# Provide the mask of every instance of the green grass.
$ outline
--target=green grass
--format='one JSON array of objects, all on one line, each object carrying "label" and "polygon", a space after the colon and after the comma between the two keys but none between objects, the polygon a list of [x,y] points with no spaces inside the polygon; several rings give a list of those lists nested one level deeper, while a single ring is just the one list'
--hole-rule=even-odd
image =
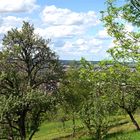
[{"label": "green grass", "polygon": [[[41,127],[40,126],[40,131],[37,132],[34,137],[33,140],[50,140],[62,137],[66,137],[72,134],[72,121],[66,121],[65,124],[65,129],[63,128],[63,124],[60,122],[47,122],[43,123]],[[77,129],[81,127],[83,127],[82,123],[78,120],[76,121]]]},{"label": "green grass", "polygon": [[[37,132],[34,137],[33,140],[92,140],[91,137],[88,136],[87,131],[85,128],[83,130],[83,123],[82,125],[81,121],[77,120],[76,123],[77,129],[75,138],[72,137],[72,121],[66,121],[65,125],[65,129],[64,130],[63,126],[61,122],[46,122],[40,127],[40,131]],[[130,122],[128,115],[127,117],[126,115],[125,120],[129,120],[129,123],[119,126],[115,127],[110,130],[108,135],[103,139],[105,140],[140,140],[140,132],[135,131],[135,128],[131,121]],[[140,125],[140,116],[136,116],[136,118]]]},{"label": "green grass", "polygon": [[[140,132],[131,131],[131,132],[126,133],[124,132],[114,133],[110,135],[109,135],[105,138],[103,139],[106,140],[140,140]],[[86,138],[86,136],[84,137],[76,140],[93,140],[91,138],[87,136]]]},{"label": "green grass", "polygon": [[111,134],[106,137],[105,140],[140,140],[140,132],[132,131],[128,132],[120,132]]}]

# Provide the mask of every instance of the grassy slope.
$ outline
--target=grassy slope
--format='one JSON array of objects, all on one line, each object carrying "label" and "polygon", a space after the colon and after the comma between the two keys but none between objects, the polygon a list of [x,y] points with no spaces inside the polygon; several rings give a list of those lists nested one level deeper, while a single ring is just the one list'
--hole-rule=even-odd
[{"label": "grassy slope", "polygon": [[[40,128],[40,131],[37,132],[34,137],[33,140],[51,140],[57,138],[64,137],[68,136],[72,134],[72,121],[67,121],[65,124],[65,128],[64,130],[63,126],[61,122],[47,122],[43,124]],[[77,128],[78,127],[83,127],[81,122],[80,121],[76,121]]]},{"label": "grassy slope", "polygon": [[[64,131],[62,123],[58,122],[47,122],[43,124],[40,128],[40,131],[37,132],[33,139],[34,140],[53,140],[51,139],[60,140],[72,140],[72,135],[71,137],[72,131],[72,123],[71,121],[67,121],[66,124],[65,129]],[[108,135],[105,139],[106,140],[140,140],[140,132],[133,131],[135,130],[135,128],[131,122],[130,120],[128,121],[130,122],[126,124],[121,126],[116,127],[110,130],[109,134]],[[91,138],[85,135],[85,136],[82,135],[86,133],[84,132],[87,131],[83,129],[79,131],[78,132],[75,139],[74,137],[74,140],[91,140]],[[83,124],[79,121],[76,122],[77,126],[79,129],[83,127]],[[136,116],[136,117],[140,125],[140,116]],[[126,117],[126,119],[130,119],[127,117]]]}]

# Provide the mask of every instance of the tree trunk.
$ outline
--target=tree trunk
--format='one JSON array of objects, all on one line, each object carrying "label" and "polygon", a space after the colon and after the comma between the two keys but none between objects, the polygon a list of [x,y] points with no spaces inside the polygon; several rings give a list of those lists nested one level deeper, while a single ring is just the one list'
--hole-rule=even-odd
[{"label": "tree trunk", "polygon": [[75,118],[75,113],[73,112],[72,116],[73,128],[73,137],[75,134],[76,129]]},{"label": "tree trunk", "polygon": [[32,139],[34,135],[38,129],[39,125],[38,120],[41,120],[39,119],[41,111],[40,109],[36,115],[34,115],[35,123],[36,127],[34,129],[31,133],[29,139],[29,140],[33,140]]},{"label": "tree trunk", "polygon": [[138,131],[140,131],[140,129],[139,125],[135,119],[131,112],[127,111],[128,114],[131,120],[135,126]]},{"label": "tree trunk", "polygon": [[64,131],[65,129],[65,120],[63,119],[61,120],[63,127]]},{"label": "tree trunk", "polygon": [[96,134],[96,140],[102,140],[101,129],[100,125],[97,129]]},{"label": "tree trunk", "polygon": [[20,130],[20,134],[21,140],[25,140],[26,138],[26,134],[25,121],[26,113],[23,111],[20,116],[19,120],[18,121],[19,128]]},{"label": "tree trunk", "polygon": [[29,140],[32,140],[33,137],[37,130],[37,129],[33,131],[29,138]]}]

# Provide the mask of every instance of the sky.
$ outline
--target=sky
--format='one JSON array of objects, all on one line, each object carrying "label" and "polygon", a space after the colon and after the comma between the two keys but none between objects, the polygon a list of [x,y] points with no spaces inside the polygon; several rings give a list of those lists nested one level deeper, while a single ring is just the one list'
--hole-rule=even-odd
[{"label": "sky", "polygon": [[105,0],[0,0],[0,44],[2,43],[2,39],[4,34],[9,30],[16,27],[21,28],[23,21],[28,21],[32,24],[34,24],[35,29],[35,33],[41,36],[46,39],[51,39],[49,46],[52,50],[56,52],[60,59],[67,60],[79,60],[82,56],[88,60],[96,61],[110,58],[106,52],[112,45],[112,39],[108,35],[106,30],[103,25],[103,24],[100,20],[101,16],[100,11],[106,9]]}]

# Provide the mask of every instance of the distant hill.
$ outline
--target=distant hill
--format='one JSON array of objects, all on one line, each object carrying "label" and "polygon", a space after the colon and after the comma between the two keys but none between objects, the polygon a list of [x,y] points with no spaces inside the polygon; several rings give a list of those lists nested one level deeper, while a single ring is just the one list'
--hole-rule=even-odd
[{"label": "distant hill", "polygon": [[[80,60],[59,60],[64,67],[68,67],[73,64],[80,64]],[[122,63],[131,67],[131,68],[135,68],[136,64],[137,63],[131,62],[124,62],[126,63]],[[97,64],[101,61],[88,61],[91,62],[93,64]],[[109,64],[108,63],[108,65],[109,65]]]},{"label": "distant hill", "polygon": [[[79,64],[81,62],[78,60],[61,60],[59,61],[63,64],[61,65],[69,65],[73,63],[75,63]],[[88,61],[94,64],[96,64],[100,62],[101,61]]]}]

